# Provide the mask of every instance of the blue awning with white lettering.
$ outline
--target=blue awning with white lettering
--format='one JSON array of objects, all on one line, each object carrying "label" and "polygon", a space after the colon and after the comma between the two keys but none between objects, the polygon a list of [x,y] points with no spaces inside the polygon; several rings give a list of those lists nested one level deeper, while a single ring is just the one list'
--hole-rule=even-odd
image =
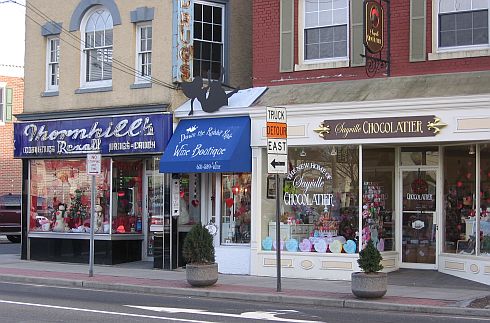
[{"label": "blue awning with white lettering", "polygon": [[192,173],[215,172],[251,172],[250,122],[249,117],[224,117],[222,118],[196,119],[189,119],[180,121],[167,146],[160,162],[160,173]]}]

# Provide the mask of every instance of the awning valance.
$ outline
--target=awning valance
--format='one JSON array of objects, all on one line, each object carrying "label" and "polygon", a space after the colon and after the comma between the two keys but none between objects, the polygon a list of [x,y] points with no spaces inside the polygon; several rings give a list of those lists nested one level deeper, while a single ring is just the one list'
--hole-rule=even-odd
[{"label": "awning valance", "polygon": [[250,124],[250,117],[224,117],[222,118],[192,119],[188,119],[180,121],[167,146],[160,162],[160,172],[165,173],[192,173],[215,172],[251,172]]}]

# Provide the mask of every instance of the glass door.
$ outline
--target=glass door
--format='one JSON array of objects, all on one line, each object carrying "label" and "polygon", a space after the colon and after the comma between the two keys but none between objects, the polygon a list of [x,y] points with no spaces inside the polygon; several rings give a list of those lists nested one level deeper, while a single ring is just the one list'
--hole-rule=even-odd
[{"label": "glass door", "polygon": [[436,268],[436,239],[437,221],[436,214],[437,170],[434,168],[421,167],[413,169],[401,169],[402,201],[402,262],[403,267],[426,269],[432,269]]}]

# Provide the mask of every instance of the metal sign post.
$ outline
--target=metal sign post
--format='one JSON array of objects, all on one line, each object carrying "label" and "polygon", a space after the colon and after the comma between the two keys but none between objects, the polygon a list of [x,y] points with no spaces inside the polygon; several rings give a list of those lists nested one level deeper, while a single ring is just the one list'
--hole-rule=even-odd
[{"label": "metal sign post", "polygon": [[281,259],[280,216],[280,200],[279,177],[279,173],[283,174],[287,173],[287,124],[286,109],[277,107],[266,107],[266,114],[267,139],[268,167],[268,173],[274,173],[276,186],[275,192],[276,200],[276,257],[277,279],[277,291],[281,292]]},{"label": "metal sign post", "polygon": [[95,213],[95,208],[96,186],[96,175],[101,173],[101,154],[87,154],[87,174],[91,176],[91,201],[90,224],[90,240],[89,263],[89,277],[93,277],[94,253],[94,235]]}]

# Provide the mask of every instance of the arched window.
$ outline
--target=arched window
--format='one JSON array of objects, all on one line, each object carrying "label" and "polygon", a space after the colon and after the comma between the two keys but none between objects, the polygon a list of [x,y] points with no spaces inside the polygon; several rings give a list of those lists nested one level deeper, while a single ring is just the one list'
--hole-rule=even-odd
[{"label": "arched window", "polygon": [[109,11],[105,8],[101,6],[97,6],[89,10],[82,21],[82,33],[83,63],[82,84],[89,86],[98,86],[111,85],[112,75],[113,39],[113,20]]}]

